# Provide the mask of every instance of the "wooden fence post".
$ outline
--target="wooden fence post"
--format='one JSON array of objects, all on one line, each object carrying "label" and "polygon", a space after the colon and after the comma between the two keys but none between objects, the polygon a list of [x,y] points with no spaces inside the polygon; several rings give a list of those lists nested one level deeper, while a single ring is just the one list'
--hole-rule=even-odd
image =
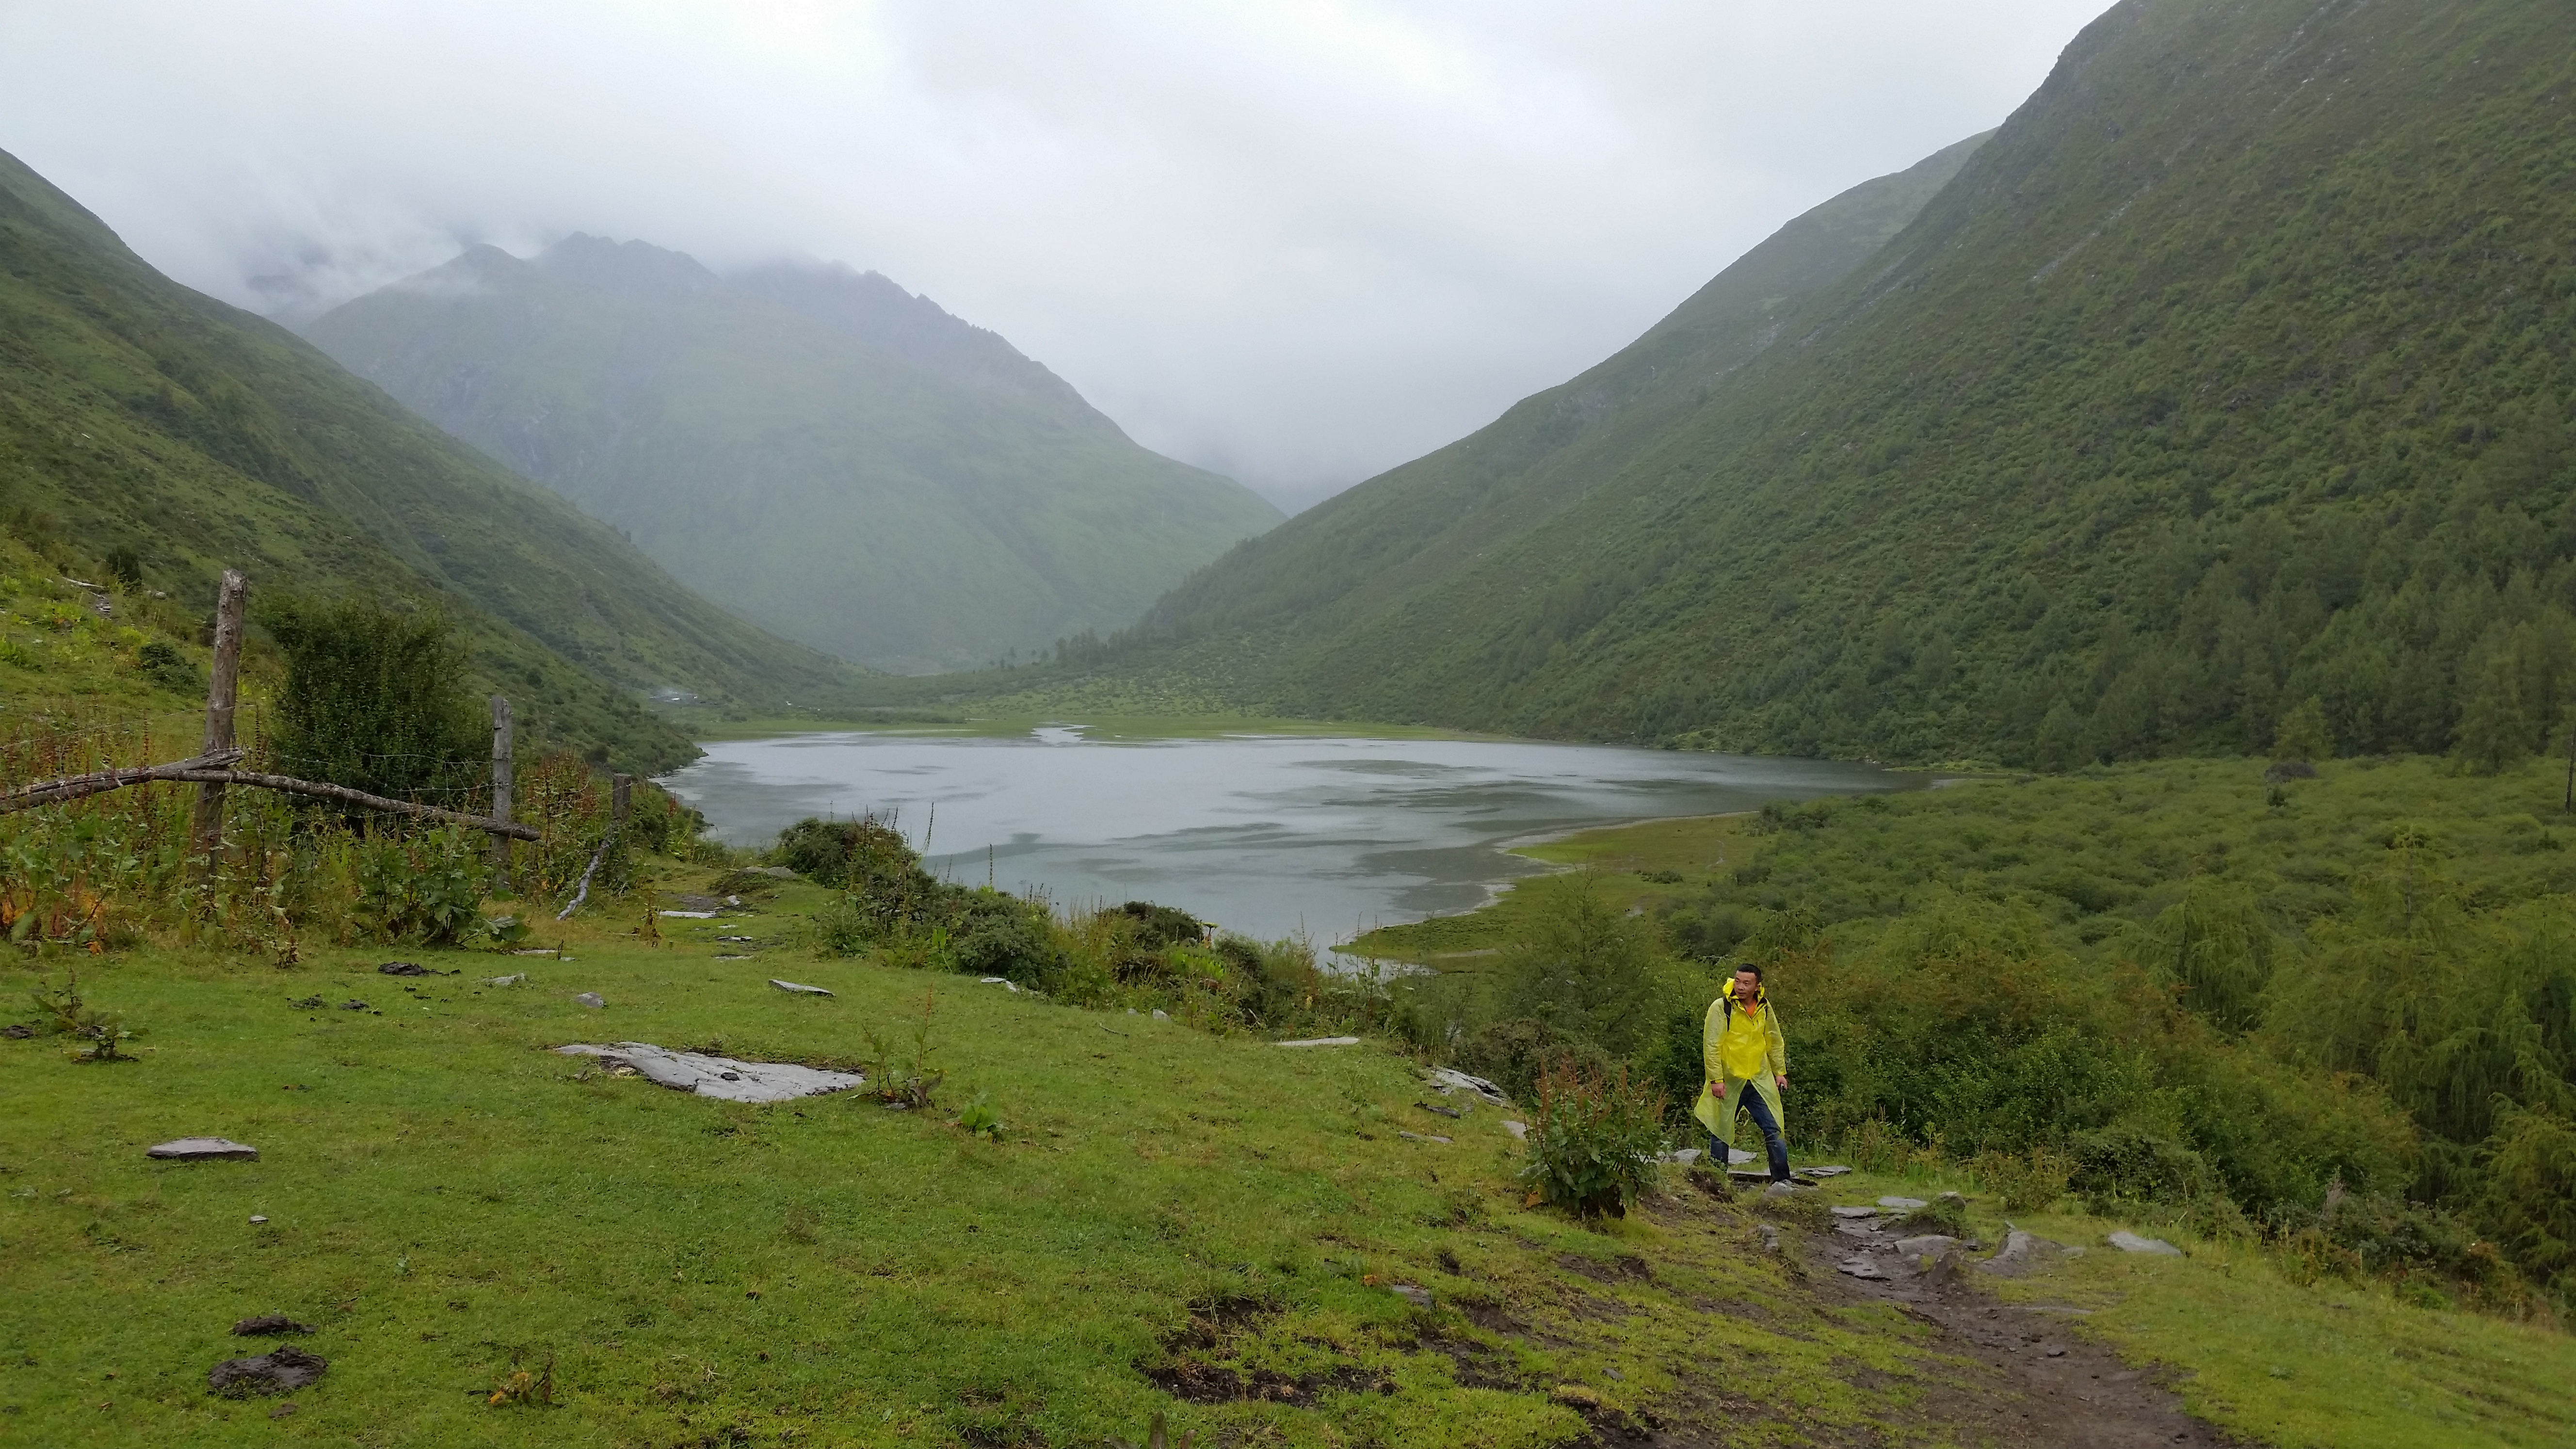
[{"label": "wooden fence post", "polygon": [[[209,692],[202,754],[210,757],[233,747],[239,659],[248,585],[242,573],[228,569],[222,573],[216,615]],[[194,845],[212,870],[222,848],[225,784],[205,782],[199,786],[194,823]]]},{"label": "wooden fence post", "polygon": [[[493,729],[491,818],[506,822],[512,817],[514,747],[512,710],[507,697],[495,694],[490,700]],[[495,833],[491,839],[491,855],[497,890],[506,894],[511,888],[512,842],[510,837]]]},{"label": "wooden fence post", "polygon": [[609,832],[612,839],[620,833],[629,813],[632,791],[632,776],[624,773],[613,774],[611,820]]}]

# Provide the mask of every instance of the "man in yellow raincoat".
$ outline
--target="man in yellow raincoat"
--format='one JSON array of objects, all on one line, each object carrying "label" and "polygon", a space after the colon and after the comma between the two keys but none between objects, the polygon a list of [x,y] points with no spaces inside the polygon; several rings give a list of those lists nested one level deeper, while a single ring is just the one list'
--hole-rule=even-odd
[{"label": "man in yellow raincoat", "polygon": [[1776,1184],[1791,1179],[1780,1094],[1787,1084],[1784,1040],[1774,1007],[1768,1002],[1758,966],[1739,966],[1729,991],[1711,1004],[1704,1027],[1704,1057],[1707,1080],[1692,1115],[1711,1132],[1710,1158],[1721,1171],[1727,1166],[1738,1110],[1749,1111],[1765,1142],[1770,1176]]}]

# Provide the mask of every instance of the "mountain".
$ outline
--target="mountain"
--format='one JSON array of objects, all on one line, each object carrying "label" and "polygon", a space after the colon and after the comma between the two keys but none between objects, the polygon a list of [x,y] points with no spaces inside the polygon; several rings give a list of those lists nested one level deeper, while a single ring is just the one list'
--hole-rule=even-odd
[{"label": "mountain", "polygon": [[971,667],[1071,635],[1123,626],[1191,570],[1278,521],[1278,511],[1238,484],[1146,451],[1041,364],[879,275],[837,267],[774,265],[723,278],[680,253],[577,235],[526,261],[487,246],[329,312],[306,329],[315,343],[443,427],[614,525],[691,587],[777,632],[851,659],[906,673]]},{"label": "mountain", "polygon": [[109,228],[13,157],[0,152],[0,515],[30,541],[91,559],[131,549],[145,584],[209,610],[220,569],[240,566],[260,589],[368,589],[442,603],[463,625],[482,682],[511,696],[532,739],[566,745],[637,768],[665,769],[694,756],[688,738],[644,709],[646,694],[695,694],[713,703],[777,710],[790,699],[821,704],[846,693],[857,678],[851,667],[763,633],[692,594],[606,527],[438,431],[289,332],[167,280],[126,248]]},{"label": "mountain", "polygon": [[2576,331],[2576,8],[2489,0],[2123,0],[2080,33],[2040,89],[1882,246],[1799,296],[1758,278],[1800,261],[1799,222],[1616,357],[1454,445],[1381,476],[1231,553],[1157,603],[1147,626],[1082,664],[1094,688],[1185,678],[1246,709],[1801,753],[2030,763],[2264,748],[2293,706],[2317,698],[2333,745],[2347,752],[2460,749],[2490,764],[2537,747],[2576,693],[2576,442],[2567,431]]}]

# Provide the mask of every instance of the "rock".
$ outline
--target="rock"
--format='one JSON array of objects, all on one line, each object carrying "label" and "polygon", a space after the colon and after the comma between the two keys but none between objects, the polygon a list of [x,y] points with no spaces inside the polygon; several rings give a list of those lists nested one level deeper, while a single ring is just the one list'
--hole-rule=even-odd
[{"label": "rock", "polygon": [[308,1334],[314,1331],[312,1327],[280,1314],[269,1314],[242,1319],[232,1326],[231,1333],[236,1336],[267,1336],[291,1334]]},{"label": "rock", "polygon": [[815,995],[825,997],[832,997],[836,994],[829,989],[772,978],[768,983],[774,987],[790,993]]},{"label": "rock", "polygon": [[270,1220],[265,1214],[253,1214],[248,1219],[248,1224],[253,1225],[264,1225]]},{"label": "rock", "polygon": [[258,1160],[258,1150],[249,1145],[218,1137],[187,1137],[156,1145],[147,1149],[147,1156],[156,1159],[180,1161],[230,1160]]},{"label": "rock", "polygon": [[2123,1230],[2111,1232],[2106,1240],[2110,1246],[2127,1253],[2174,1256],[2182,1255],[2181,1250],[2173,1244],[2159,1239],[2148,1238]]},{"label": "rock", "polygon": [[572,1044],[554,1049],[560,1054],[593,1056],[612,1066],[624,1066],[658,1085],[725,1100],[748,1102],[774,1102],[846,1090],[864,1084],[862,1074],[829,1071],[792,1064],[753,1063],[689,1052],[675,1052],[645,1043],[626,1042],[611,1046]]},{"label": "rock", "polygon": [[1526,1123],[1514,1120],[1505,1120],[1502,1124],[1503,1128],[1516,1139],[1526,1140],[1528,1128]]},{"label": "rock", "polygon": [[13,1023],[0,1028],[0,1037],[16,1040],[31,1039],[35,1034],[34,1027],[21,1023]]},{"label": "rock", "polygon": [[1360,1044],[1361,1038],[1353,1036],[1281,1041],[1273,1044],[1278,1046],[1291,1048],[1352,1046]]},{"label": "rock", "polygon": [[572,998],[575,1002],[585,1007],[597,1009],[605,1006],[604,999],[596,993],[587,991],[575,994]]},{"label": "rock", "polygon": [[391,976],[414,977],[436,974],[429,969],[413,962],[395,961],[381,964],[377,969],[380,974]]},{"label": "rock", "polygon": [[483,985],[495,987],[508,987],[525,983],[527,979],[526,973],[522,972],[484,980]]},{"label": "rock", "polygon": [[1867,1255],[1856,1255],[1840,1261],[1836,1266],[1838,1272],[1859,1279],[1881,1281],[1891,1280],[1893,1276],[1881,1266],[1876,1259]]},{"label": "rock", "polygon": [[1849,1174],[1853,1169],[1844,1165],[1823,1165],[1798,1169],[1802,1175],[1821,1179]]},{"label": "rock", "polygon": [[1896,1252],[1909,1260],[1946,1256],[1957,1251],[1961,1245],[1960,1239],[1948,1235],[1928,1234],[1901,1239],[1894,1246]]},{"label": "rock", "polygon": [[979,977],[979,984],[1001,984],[1009,991],[1015,993],[1021,989],[1013,982],[1009,978],[997,976]]},{"label": "rock", "polygon": [[314,1384],[327,1369],[327,1360],[288,1345],[261,1356],[223,1361],[209,1372],[209,1389],[220,1395],[237,1398],[288,1392]]},{"label": "rock", "polygon": [[361,1000],[352,999],[341,1004],[340,1009],[352,1011],[364,1011],[369,1009],[369,1004]]},{"label": "rock", "polygon": [[1463,1119],[1463,1112],[1459,1109],[1422,1102],[1413,1104],[1418,1108],[1454,1120]]},{"label": "rock", "polygon": [[1763,1189],[1765,1197],[1789,1197],[1799,1190],[1792,1182],[1773,1180]]},{"label": "rock", "polygon": [[1158,1008],[1153,1010],[1151,1014],[1152,1019],[1159,1021],[1167,1021],[1172,1020],[1164,1010]]},{"label": "rock", "polygon": [[660,910],[658,916],[665,918],[698,919],[714,919],[718,914],[717,910]]},{"label": "rock", "polygon": [[1495,1105],[1509,1105],[1509,1100],[1493,1082],[1449,1068],[1433,1068],[1426,1071],[1425,1076],[1428,1082],[1444,1094],[1466,1090]]},{"label": "rock", "polygon": [[1666,1154],[1666,1160],[1687,1167],[1696,1163],[1702,1154],[1701,1150],[1696,1148],[1681,1148]]},{"label": "rock", "polygon": [[1838,1218],[1858,1220],[1875,1218],[1880,1210],[1871,1206],[1835,1206],[1830,1209],[1831,1213]]},{"label": "rock", "polygon": [[1452,1139],[1445,1136],[1418,1134],[1408,1131],[1399,1131],[1398,1136],[1402,1139],[1416,1141],[1437,1143],[1445,1145],[1452,1145]]},{"label": "rock", "polygon": [[1889,1195],[1877,1199],[1877,1205],[1882,1208],[1903,1211],[1919,1209],[1928,1205],[1925,1200],[1901,1196]]},{"label": "rock", "polygon": [[1780,1251],[1780,1238],[1778,1228],[1770,1223],[1761,1223],[1756,1225],[1766,1251],[1776,1253]]},{"label": "rock", "polygon": [[2019,1276],[2055,1257],[2066,1255],[2070,1250],[2059,1244],[2018,1228],[2008,1228],[2005,1243],[1997,1253],[1975,1265],[1979,1271],[2005,1277]]},{"label": "rock", "polygon": [[1392,1292],[1417,1307],[1427,1309],[1433,1307],[1434,1299],[1432,1294],[1429,1290],[1418,1285],[1400,1283],[1391,1285]]}]

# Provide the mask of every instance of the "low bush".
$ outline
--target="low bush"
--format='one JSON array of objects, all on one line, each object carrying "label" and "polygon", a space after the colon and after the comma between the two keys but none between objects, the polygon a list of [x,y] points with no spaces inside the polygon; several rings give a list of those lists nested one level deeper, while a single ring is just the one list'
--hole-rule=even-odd
[{"label": "low bush", "polygon": [[1526,1143],[1530,1160],[1521,1173],[1533,1199],[1584,1215],[1623,1215],[1638,1193],[1655,1185],[1664,1144],[1664,1095],[1649,1085],[1632,1081],[1624,1066],[1607,1075],[1562,1061],[1539,1075]]}]

